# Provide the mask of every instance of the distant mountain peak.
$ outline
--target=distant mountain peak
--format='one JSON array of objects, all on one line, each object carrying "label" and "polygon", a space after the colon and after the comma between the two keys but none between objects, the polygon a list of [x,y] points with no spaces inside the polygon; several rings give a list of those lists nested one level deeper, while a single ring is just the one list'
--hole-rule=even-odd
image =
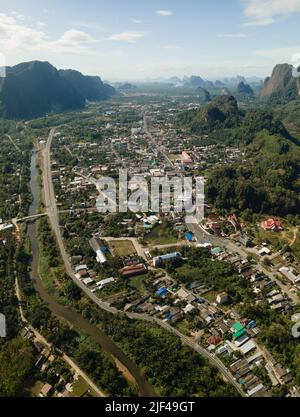
[{"label": "distant mountain peak", "polygon": [[254,92],[250,85],[246,83],[243,81],[242,81],[238,84],[237,89],[237,93],[240,95],[253,97],[254,96]]},{"label": "distant mountain peak", "polygon": [[299,93],[299,80],[293,76],[293,66],[286,63],[284,64],[279,64],[275,66],[270,77],[267,77],[264,83],[263,88],[260,94],[262,98],[266,98],[271,99],[275,101],[282,102],[287,102],[297,97]]}]

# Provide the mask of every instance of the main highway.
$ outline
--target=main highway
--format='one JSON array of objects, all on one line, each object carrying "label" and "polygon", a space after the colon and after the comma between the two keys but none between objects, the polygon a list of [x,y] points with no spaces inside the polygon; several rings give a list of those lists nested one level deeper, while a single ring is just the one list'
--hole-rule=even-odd
[{"label": "main highway", "polygon": [[44,193],[44,197],[45,207],[53,230],[55,234],[60,251],[65,267],[67,273],[76,285],[80,287],[83,292],[95,303],[104,310],[110,313],[116,314],[118,311],[114,308],[103,302],[96,297],[81,281],[77,279],[73,270],[67,253],[64,244],[59,223],[59,218],[53,184],[52,180],[51,165],[51,146],[56,130],[56,128],[51,129],[45,148],[42,151],[42,170]]},{"label": "main highway", "polygon": [[[51,169],[51,147],[57,128],[53,128],[50,132],[46,145],[42,151],[42,173],[44,192],[44,199],[46,211],[48,214],[51,225],[56,237],[64,264],[66,272],[76,285],[97,305],[102,309],[113,314],[126,314],[103,302],[93,293],[79,280],[76,277],[71,265],[70,260],[65,248],[59,224],[59,218],[53,184]],[[240,385],[219,359],[211,354],[197,343],[163,321],[143,314],[127,313],[127,317],[138,320],[155,323],[170,332],[179,337],[183,343],[189,346],[202,355],[214,366],[222,373],[226,380],[230,382],[242,396],[246,396]]]}]

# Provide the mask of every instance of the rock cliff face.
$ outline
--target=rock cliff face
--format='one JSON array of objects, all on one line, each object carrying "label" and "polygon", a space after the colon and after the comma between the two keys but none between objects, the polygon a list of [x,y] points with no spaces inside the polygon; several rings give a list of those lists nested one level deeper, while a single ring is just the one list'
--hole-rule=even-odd
[{"label": "rock cliff face", "polygon": [[286,64],[280,64],[276,65],[272,73],[271,77],[269,77],[265,80],[263,88],[260,94],[261,98],[270,98],[279,101],[289,101],[294,99],[298,96],[300,87],[299,82],[300,78],[296,78],[294,72],[293,74],[294,68],[292,65]]}]

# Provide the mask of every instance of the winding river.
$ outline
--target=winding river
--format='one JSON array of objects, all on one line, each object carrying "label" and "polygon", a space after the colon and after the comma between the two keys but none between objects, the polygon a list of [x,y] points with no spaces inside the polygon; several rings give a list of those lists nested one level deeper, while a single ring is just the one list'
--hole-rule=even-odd
[{"label": "winding river", "polygon": [[[28,226],[28,234],[31,244],[32,251],[31,272],[31,277],[33,281],[35,289],[39,294],[41,298],[56,317],[62,318],[72,326],[77,328],[95,340],[101,347],[105,351],[111,355],[134,379],[139,389],[139,395],[143,397],[152,397],[156,396],[154,389],[141,374],[140,370],[110,338],[97,327],[93,325],[74,310],[58,303],[51,294],[48,293],[44,286],[38,271],[39,259],[39,249],[36,234],[36,224],[31,222]],[[32,193],[33,199],[32,203],[30,207],[29,215],[35,215],[40,205],[40,194],[37,185],[36,158],[36,152],[32,153],[30,172],[31,172],[30,187]]]}]

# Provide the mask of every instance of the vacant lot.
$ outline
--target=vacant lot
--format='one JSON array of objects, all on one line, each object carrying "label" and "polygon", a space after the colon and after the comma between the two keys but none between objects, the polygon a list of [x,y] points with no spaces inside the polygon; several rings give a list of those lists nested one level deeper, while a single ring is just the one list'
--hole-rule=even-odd
[{"label": "vacant lot", "polygon": [[136,255],[136,252],[134,246],[130,240],[119,241],[117,240],[115,241],[111,241],[110,240],[109,245],[113,254],[116,256],[122,257]]},{"label": "vacant lot", "polygon": [[160,225],[158,225],[154,227],[152,231],[146,236],[144,240],[147,245],[163,245],[176,244],[178,241],[178,236],[177,232],[175,232],[172,225],[164,224]]}]

